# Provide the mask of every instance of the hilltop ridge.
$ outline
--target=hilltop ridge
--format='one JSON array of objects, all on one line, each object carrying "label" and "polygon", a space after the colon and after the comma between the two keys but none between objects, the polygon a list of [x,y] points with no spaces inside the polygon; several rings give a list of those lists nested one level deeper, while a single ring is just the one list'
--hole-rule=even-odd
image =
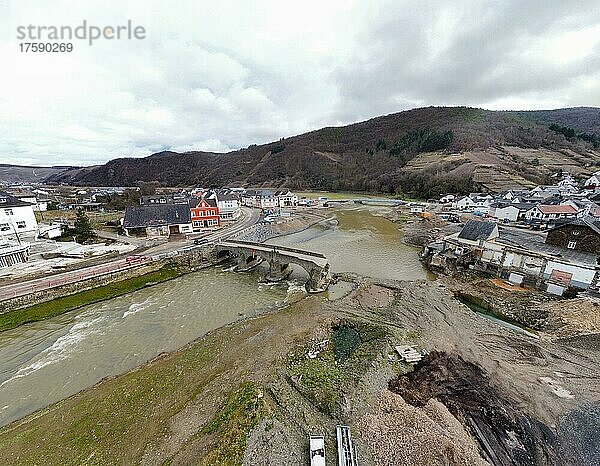
[{"label": "hilltop ridge", "polygon": [[196,151],[182,153],[163,151],[144,158],[118,158],[99,166],[66,170],[48,176],[47,182],[81,185],[134,185],[141,181],[157,181],[166,186],[202,185],[207,187],[220,185],[285,186],[295,189],[345,190],[415,194],[423,197],[445,192],[463,192],[478,188],[492,191],[529,186],[547,181],[549,176],[559,170],[569,171],[576,176],[585,176],[600,167],[600,108],[584,107],[537,111],[492,111],[467,107],[426,107],[395,113],[340,127],[327,127],[299,135],[222,154]]}]

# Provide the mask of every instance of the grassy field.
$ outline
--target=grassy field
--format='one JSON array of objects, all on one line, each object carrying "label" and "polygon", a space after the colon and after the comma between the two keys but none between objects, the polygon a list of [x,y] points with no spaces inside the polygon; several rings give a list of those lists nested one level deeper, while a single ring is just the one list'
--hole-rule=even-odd
[{"label": "grassy field", "polygon": [[0,331],[8,330],[29,322],[34,322],[53,317],[77,308],[131,292],[152,284],[165,281],[181,275],[182,271],[169,267],[164,267],[159,270],[135,277],[112,283],[96,288],[77,293],[9,312],[0,315]]},{"label": "grassy field", "polygon": [[224,464],[242,464],[244,451],[248,434],[261,420],[267,412],[262,392],[256,383],[244,382],[236,392],[230,394],[223,405],[207,425],[200,430],[199,435],[217,435],[219,439],[201,460],[199,464],[208,466]]},{"label": "grassy field", "polygon": [[368,366],[385,344],[387,334],[384,329],[373,325],[356,322],[346,322],[331,332],[329,344],[313,358],[306,358],[312,344],[288,354],[287,370],[297,389],[321,411],[328,414],[333,414],[337,409],[339,396],[344,386],[348,386],[352,380],[356,380],[366,371]]}]

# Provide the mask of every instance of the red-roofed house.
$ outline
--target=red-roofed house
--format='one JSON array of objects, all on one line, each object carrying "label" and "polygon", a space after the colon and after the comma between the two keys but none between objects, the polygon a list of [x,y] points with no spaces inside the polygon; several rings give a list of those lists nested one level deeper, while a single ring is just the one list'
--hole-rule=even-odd
[{"label": "red-roofed house", "polygon": [[576,218],[578,210],[571,205],[564,204],[550,205],[538,204],[525,213],[525,219],[529,221],[544,221]]},{"label": "red-roofed house", "polygon": [[189,203],[191,215],[191,219],[193,231],[200,231],[204,229],[210,229],[220,227],[220,221],[219,210],[216,201],[213,199],[206,199],[202,197],[190,199]]}]

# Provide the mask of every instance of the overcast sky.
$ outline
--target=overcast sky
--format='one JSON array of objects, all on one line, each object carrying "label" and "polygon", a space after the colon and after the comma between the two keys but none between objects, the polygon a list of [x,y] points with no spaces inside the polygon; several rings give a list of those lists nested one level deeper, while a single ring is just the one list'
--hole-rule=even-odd
[{"label": "overcast sky", "polygon": [[[495,109],[541,109],[574,106],[600,106],[600,9],[597,1],[539,0],[458,1],[399,0],[355,1],[351,0],[165,1],[0,0],[0,55],[4,60],[0,76],[0,162],[29,165],[96,164],[120,156],[144,156],[163,149],[225,151],[273,140],[329,125],[344,124],[415,107],[433,105],[467,105]],[[31,25],[79,27],[85,19],[90,26],[120,26],[129,21],[146,29],[145,40],[97,40],[92,46],[75,39],[72,53],[20,53],[16,27]]]}]

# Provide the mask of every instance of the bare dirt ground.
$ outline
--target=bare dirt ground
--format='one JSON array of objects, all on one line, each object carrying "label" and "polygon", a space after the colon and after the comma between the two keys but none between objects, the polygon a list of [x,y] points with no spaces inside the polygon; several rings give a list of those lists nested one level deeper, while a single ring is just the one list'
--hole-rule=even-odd
[{"label": "bare dirt ground", "polygon": [[443,277],[439,280],[447,285],[454,293],[463,297],[503,318],[509,319],[539,332],[541,337],[547,339],[566,338],[583,335],[600,333],[600,299],[589,296],[569,299],[558,297],[536,290],[507,285],[501,280],[470,276],[454,278]]},{"label": "bare dirt ground", "polygon": [[432,241],[445,234],[449,234],[453,232],[453,226],[434,215],[428,218],[423,218],[417,215],[409,213],[409,209],[405,207],[399,207],[388,210],[384,216],[398,225],[403,234],[401,241],[406,244],[420,247]]}]

